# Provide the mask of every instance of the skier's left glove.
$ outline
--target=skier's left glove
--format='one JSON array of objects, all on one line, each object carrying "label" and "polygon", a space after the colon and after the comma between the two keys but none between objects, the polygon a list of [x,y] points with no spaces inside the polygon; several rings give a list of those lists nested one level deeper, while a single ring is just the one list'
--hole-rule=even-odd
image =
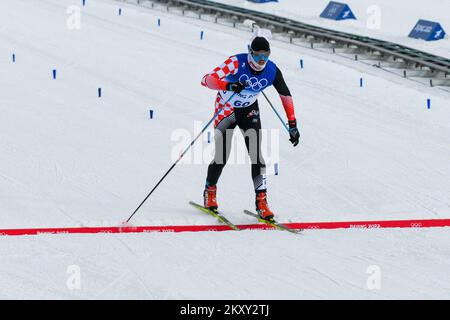
[{"label": "skier's left glove", "polygon": [[293,120],[288,121],[289,126],[289,130],[290,140],[294,147],[298,145],[299,141],[300,135],[299,131],[297,127],[297,123],[295,119]]}]

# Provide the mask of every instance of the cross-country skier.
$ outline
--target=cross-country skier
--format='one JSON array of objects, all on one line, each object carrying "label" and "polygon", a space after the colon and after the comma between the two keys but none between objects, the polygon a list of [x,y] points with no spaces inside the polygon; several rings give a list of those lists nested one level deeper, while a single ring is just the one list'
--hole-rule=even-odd
[{"label": "cross-country skier", "polygon": [[[290,140],[295,147],[298,143],[300,135],[297,126],[294,110],[293,100],[279,68],[269,58],[271,52],[269,43],[265,37],[255,37],[248,48],[249,52],[234,55],[228,58],[225,62],[203,77],[201,84],[213,90],[219,90],[215,102],[215,112],[221,109],[214,123],[215,133],[215,156],[208,168],[204,197],[204,206],[212,210],[217,210],[218,206],[216,198],[217,183],[231,151],[231,141],[234,128],[238,125],[244,136],[246,145],[252,164],[251,172],[256,195],[256,210],[260,217],[267,220],[273,220],[274,216],[267,203],[267,192],[264,160],[261,154],[261,125],[257,98],[260,92],[273,85],[279,94],[288,119],[289,126]],[[229,103],[224,103],[234,94]]]}]

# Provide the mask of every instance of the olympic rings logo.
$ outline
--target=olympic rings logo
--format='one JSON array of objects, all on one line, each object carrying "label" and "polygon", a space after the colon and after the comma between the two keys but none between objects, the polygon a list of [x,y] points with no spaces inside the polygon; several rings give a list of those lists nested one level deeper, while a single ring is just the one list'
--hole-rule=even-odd
[{"label": "olympic rings logo", "polygon": [[264,78],[260,80],[257,79],[259,78],[253,77],[249,78],[248,75],[244,74],[240,76],[239,81],[240,83],[245,84],[245,88],[247,89],[251,89],[254,91],[259,91],[261,90],[268,85],[268,83],[267,79]]}]

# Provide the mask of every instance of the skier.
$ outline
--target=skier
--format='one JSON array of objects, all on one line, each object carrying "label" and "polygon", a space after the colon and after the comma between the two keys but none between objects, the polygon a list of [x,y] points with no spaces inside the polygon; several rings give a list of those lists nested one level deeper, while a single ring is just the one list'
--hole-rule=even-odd
[{"label": "skier", "polygon": [[215,134],[215,156],[208,168],[204,196],[204,207],[216,211],[218,207],[216,196],[218,180],[229,156],[231,149],[231,140],[234,128],[238,125],[244,136],[247,150],[251,160],[251,171],[256,197],[255,203],[257,212],[260,217],[269,221],[274,220],[274,213],[269,209],[267,201],[267,192],[264,160],[261,154],[261,125],[257,98],[261,91],[273,85],[279,94],[288,119],[290,139],[294,147],[298,144],[300,136],[297,126],[294,110],[293,99],[285,82],[281,71],[269,58],[271,52],[269,43],[266,38],[257,36],[248,47],[248,53],[237,54],[230,57],[222,64],[203,77],[201,84],[209,89],[218,90],[215,102],[215,112],[221,109],[214,122]]}]

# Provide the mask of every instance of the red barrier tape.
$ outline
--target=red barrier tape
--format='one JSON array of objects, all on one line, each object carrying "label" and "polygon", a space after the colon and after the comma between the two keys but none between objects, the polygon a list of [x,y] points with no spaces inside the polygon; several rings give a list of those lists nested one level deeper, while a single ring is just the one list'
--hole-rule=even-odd
[{"label": "red barrier tape", "polygon": [[[61,228],[44,228],[22,229],[0,229],[0,236],[36,235],[45,234],[81,234],[110,233],[133,233],[156,232],[190,232],[213,231],[228,231],[232,229],[225,225],[190,225],[188,226],[133,226],[111,227],[83,227]],[[450,219],[433,219],[431,220],[404,220],[382,221],[364,221],[342,222],[318,222],[296,223],[285,223],[286,226],[298,229],[361,229],[384,228],[418,228],[441,227],[450,227]],[[263,224],[253,224],[249,225],[238,225],[238,227],[244,230],[264,230],[273,229],[273,227]]]}]

